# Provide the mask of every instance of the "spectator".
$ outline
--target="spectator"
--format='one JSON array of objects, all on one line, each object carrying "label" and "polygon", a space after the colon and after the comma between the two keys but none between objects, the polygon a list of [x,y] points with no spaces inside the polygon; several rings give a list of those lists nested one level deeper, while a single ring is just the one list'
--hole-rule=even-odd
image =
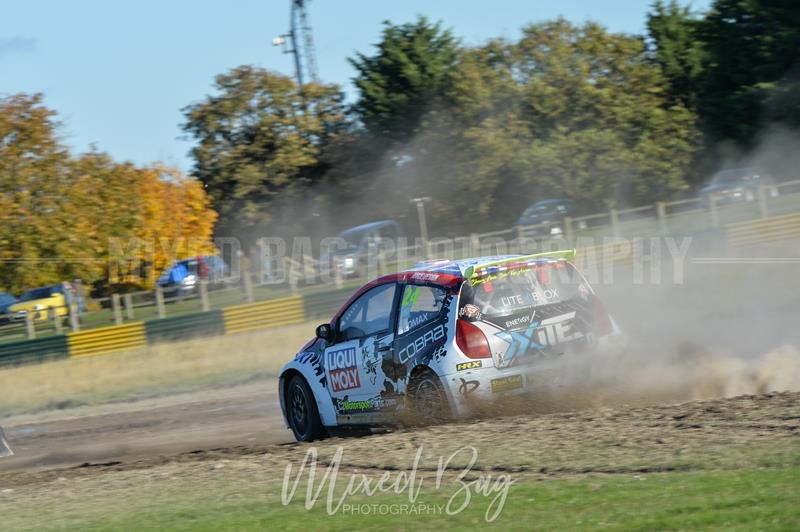
[{"label": "spectator", "polygon": [[64,298],[64,303],[66,307],[68,312],[72,312],[73,295],[74,295],[72,286],[69,281],[64,281],[60,284],[62,289]]},{"label": "spectator", "polygon": [[78,314],[84,313],[86,309],[85,304],[85,299],[84,295],[85,289],[81,279],[75,278],[72,283],[72,289],[73,293],[77,306]]}]

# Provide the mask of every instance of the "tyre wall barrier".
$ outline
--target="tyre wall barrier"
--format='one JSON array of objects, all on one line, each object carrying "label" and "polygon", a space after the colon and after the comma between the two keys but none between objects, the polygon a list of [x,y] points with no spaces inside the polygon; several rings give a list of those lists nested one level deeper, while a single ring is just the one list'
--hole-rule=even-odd
[{"label": "tyre wall barrier", "polygon": [[235,333],[291,324],[301,323],[305,320],[305,316],[302,297],[300,295],[227,307],[222,310],[224,322],[224,332],[229,333]]},{"label": "tyre wall barrier", "polygon": [[150,320],[145,323],[145,334],[148,345],[164,342],[183,340],[200,337],[216,336],[225,334],[225,327],[222,310],[213,310],[206,312],[202,312],[159,319]]},{"label": "tyre wall barrier", "polygon": [[728,238],[729,245],[733,247],[740,247],[757,244],[775,242],[783,240],[800,238],[800,214],[790,214],[749,221],[733,223],[727,226]]},{"label": "tyre wall barrier", "polygon": [[309,294],[303,296],[303,306],[306,319],[318,319],[327,320],[331,319],[336,312],[349,298],[358,288],[344,288],[334,290]]},{"label": "tyre wall barrier", "polygon": [[69,357],[78,357],[98,355],[118,351],[135,349],[146,345],[145,327],[143,322],[135,322],[127,324],[105,327],[76,332],[68,333]]},{"label": "tyre wall barrier", "polygon": [[55,359],[66,358],[69,352],[67,337],[64,334],[37,339],[16,341],[0,345],[0,365],[5,366]]}]

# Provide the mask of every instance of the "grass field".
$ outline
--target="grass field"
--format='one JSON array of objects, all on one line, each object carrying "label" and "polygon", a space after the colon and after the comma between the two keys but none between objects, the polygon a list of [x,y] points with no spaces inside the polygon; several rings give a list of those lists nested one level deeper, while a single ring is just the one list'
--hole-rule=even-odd
[{"label": "grass field", "polygon": [[[406,494],[357,495],[349,498],[337,509],[344,487],[338,488],[330,514],[327,509],[325,490],[310,510],[304,509],[305,494],[302,485],[288,507],[281,501],[281,483],[270,470],[238,470],[234,464],[217,468],[207,465],[198,483],[198,473],[166,467],[152,472],[146,481],[134,472],[117,474],[110,486],[108,480],[87,479],[73,483],[63,482],[64,488],[46,500],[34,495],[24,500],[14,496],[14,506],[3,508],[3,525],[6,530],[140,530],[144,529],[177,530],[463,530],[488,527],[500,530],[606,529],[617,530],[709,529],[740,530],[796,530],[800,523],[800,506],[796,505],[800,487],[800,467],[620,475],[603,475],[558,479],[518,478],[511,487],[499,514],[491,523],[497,503],[494,492],[487,497],[472,491],[471,499],[463,511],[458,511],[465,499],[457,481],[443,482],[439,490],[434,489],[432,478],[423,478],[423,486],[414,503],[415,511],[402,509],[411,507]],[[9,498],[10,493],[0,494],[0,509]]]}]

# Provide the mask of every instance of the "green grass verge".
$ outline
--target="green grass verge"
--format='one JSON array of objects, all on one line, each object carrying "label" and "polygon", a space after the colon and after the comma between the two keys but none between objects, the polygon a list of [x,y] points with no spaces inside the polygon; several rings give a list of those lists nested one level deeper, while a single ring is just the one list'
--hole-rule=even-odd
[{"label": "green grass verge", "polygon": [[[455,514],[392,515],[390,508],[366,515],[340,511],[331,516],[326,512],[324,492],[312,510],[304,509],[302,488],[288,507],[281,504],[279,482],[256,483],[252,477],[245,479],[222,473],[215,479],[199,483],[184,476],[171,476],[166,480],[149,478],[145,487],[127,488],[109,497],[106,491],[100,500],[88,501],[84,497],[76,507],[73,498],[38,502],[33,520],[19,520],[21,507],[6,508],[5,525],[14,528],[56,529],[65,527],[84,530],[298,530],[413,530],[494,528],[504,530],[576,529],[645,530],[665,529],[790,530],[800,528],[800,507],[797,502],[800,485],[800,467],[779,469],[759,469],[586,477],[577,479],[519,480],[511,486],[505,506],[496,521],[487,525],[485,518],[489,499],[473,492],[471,502],[462,512]],[[416,504],[445,505],[459,487],[455,480],[445,480],[439,492],[432,490],[434,479],[425,476]],[[408,494],[399,494],[350,497],[346,503],[354,505],[391,505],[408,504]],[[341,494],[349,476],[340,472],[337,494]],[[79,508],[90,505],[93,510],[88,515]],[[455,498],[454,508],[459,506],[461,499]],[[139,494],[132,497],[132,488]]]}]

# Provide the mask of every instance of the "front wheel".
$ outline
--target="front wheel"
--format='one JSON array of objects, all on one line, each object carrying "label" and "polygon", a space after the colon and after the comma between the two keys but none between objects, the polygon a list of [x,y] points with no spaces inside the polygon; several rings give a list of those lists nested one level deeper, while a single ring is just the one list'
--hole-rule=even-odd
[{"label": "front wheel", "polygon": [[287,419],[297,441],[302,442],[309,442],[321,439],[325,436],[325,431],[322,425],[314,397],[307,383],[303,377],[296,375],[290,380],[286,394],[286,405]]},{"label": "front wheel", "polygon": [[445,422],[452,417],[445,392],[439,379],[432,371],[428,370],[412,378],[408,392],[416,422],[423,424],[433,424]]}]

